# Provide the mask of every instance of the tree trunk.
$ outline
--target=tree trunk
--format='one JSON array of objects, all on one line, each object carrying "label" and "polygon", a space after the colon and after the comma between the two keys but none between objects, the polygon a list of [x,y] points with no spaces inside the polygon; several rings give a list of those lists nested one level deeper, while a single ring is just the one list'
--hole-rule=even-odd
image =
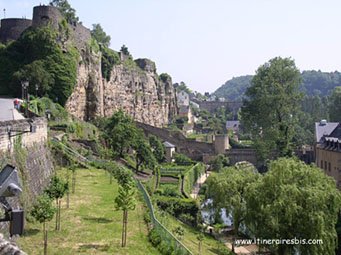
[{"label": "tree trunk", "polygon": [[58,214],[58,231],[62,230],[61,229],[61,200],[59,200],[58,209],[59,213]]},{"label": "tree trunk", "polygon": [[46,222],[44,222],[43,225],[43,231],[44,245],[44,255],[47,255],[47,233],[46,226]]},{"label": "tree trunk", "polygon": [[74,195],[75,191],[76,179],[76,172],[74,169],[72,176],[72,192]]},{"label": "tree trunk", "polygon": [[70,193],[68,189],[67,194],[67,209],[69,209],[70,199]]},{"label": "tree trunk", "polygon": [[125,232],[125,211],[123,211],[123,220],[122,224],[123,222],[122,227],[122,242],[121,246],[124,247],[125,246],[124,242]]},{"label": "tree trunk", "polygon": [[55,229],[56,230],[58,230],[58,216],[59,212],[58,207],[58,197],[56,200],[56,209],[57,207],[56,214]]},{"label": "tree trunk", "polygon": [[125,213],[125,235],[124,242],[124,246],[126,246],[127,238],[127,230],[128,216],[128,210],[126,210]]},{"label": "tree trunk", "polygon": [[70,188],[69,183],[70,185],[69,178],[70,180],[69,176],[70,178],[70,173],[69,173],[70,171],[68,167],[67,174],[67,183],[68,187],[67,192],[67,209],[69,209],[69,205],[70,193]]}]

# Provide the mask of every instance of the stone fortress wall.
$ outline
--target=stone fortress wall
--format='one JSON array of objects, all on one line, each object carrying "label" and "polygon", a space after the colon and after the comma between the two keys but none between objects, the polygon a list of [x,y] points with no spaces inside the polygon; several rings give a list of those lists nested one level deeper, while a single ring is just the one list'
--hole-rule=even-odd
[{"label": "stone fortress wall", "polygon": [[7,19],[3,19],[1,20],[0,31],[0,42],[7,43],[8,41],[17,40],[24,31],[28,28],[32,26],[32,20],[27,19],[13,18],[9,18]]},{"label": "stone fortress wall", "polygon": [[[49,24],[55,29],[59,29],[59,23],[63,18],[60,12],[57,7],[49,6],[42,5],[40,6],[35,6],[33,9],[33,16],[32,20],[26,19],[2,19],[0,29],[0,42],[5,43],[12,40],[17,40],[24,31],[30,27],[36,27],[45,26]],[[69,24],[69,28],[71,32],[71,36],[76,46],[79,50],[84,49],[86,45],[91,39],[91,34],[89,29],[85,27],[80,23],[73,24]]]},{"label": "stone fortress wall", "polygon": [[13,151],[15,142],[18,137],[21,137],[21,143],[23,147],[29,148],[36,144],[45,143],[47,140],[47,120],[41,117],[39,118],[27,119],[7,121],[0,122],[0,152],[7,152],[12,153]]}]

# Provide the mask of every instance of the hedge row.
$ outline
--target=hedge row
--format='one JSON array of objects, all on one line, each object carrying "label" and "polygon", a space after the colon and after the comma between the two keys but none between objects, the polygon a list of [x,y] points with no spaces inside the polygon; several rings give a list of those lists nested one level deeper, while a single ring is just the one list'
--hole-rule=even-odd
[{"label": "hedge row", "polygon": [[185,194],[189,197],[193,188],[197,180],[201,175],[205,173],[205,165],[202,163],[198,163],[194,166],[188,171],[186,173],[184,176],[184,181],[183,190]]}]

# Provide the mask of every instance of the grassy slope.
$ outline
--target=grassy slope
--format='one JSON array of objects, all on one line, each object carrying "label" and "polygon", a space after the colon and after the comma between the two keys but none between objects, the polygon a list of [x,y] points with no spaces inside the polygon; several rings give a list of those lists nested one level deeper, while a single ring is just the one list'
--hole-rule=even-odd
[{"label": "grassy slope", "polygon": [[[127,248],[120,248],[121,234],[121,228],[122,212],[114,210],[114,199],[117,194],[117,184],[109,185],[109,178],[105,172],[101,170],[95,170],[81,169],[77,171],[76,193],[70,195],[70,209],[66,209],[66,198],[63,199],[61,216],[62,220],[60,233],[54,230],[54,219],[49,224],[49,239],[48,254],[59,254],[63,255],[74,254],[129,254],[140,255],[151,254],[160,254],[148,241],[146,226],[143,221],[143,203],[139,201],[135,211],[129,212]],[[26,235],[18,241],[21,248],[29,254],[42,254],[42,229],[40,223],[27,223],[26,228]],[[65,171],[61,173],[65,175]]]}]

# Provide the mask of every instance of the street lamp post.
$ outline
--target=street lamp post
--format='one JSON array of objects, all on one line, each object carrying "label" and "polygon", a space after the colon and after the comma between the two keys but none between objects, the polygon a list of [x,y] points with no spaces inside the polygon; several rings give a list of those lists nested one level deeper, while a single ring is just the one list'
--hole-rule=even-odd
[{"label": "street lamp post", "polygon": [[29,105],[28,90],[29,83],[26,79],[25,81],[21,81],[22,89],[22,99],[26,101],[25,114],[26,117],[28,117],[28,103]]}]

